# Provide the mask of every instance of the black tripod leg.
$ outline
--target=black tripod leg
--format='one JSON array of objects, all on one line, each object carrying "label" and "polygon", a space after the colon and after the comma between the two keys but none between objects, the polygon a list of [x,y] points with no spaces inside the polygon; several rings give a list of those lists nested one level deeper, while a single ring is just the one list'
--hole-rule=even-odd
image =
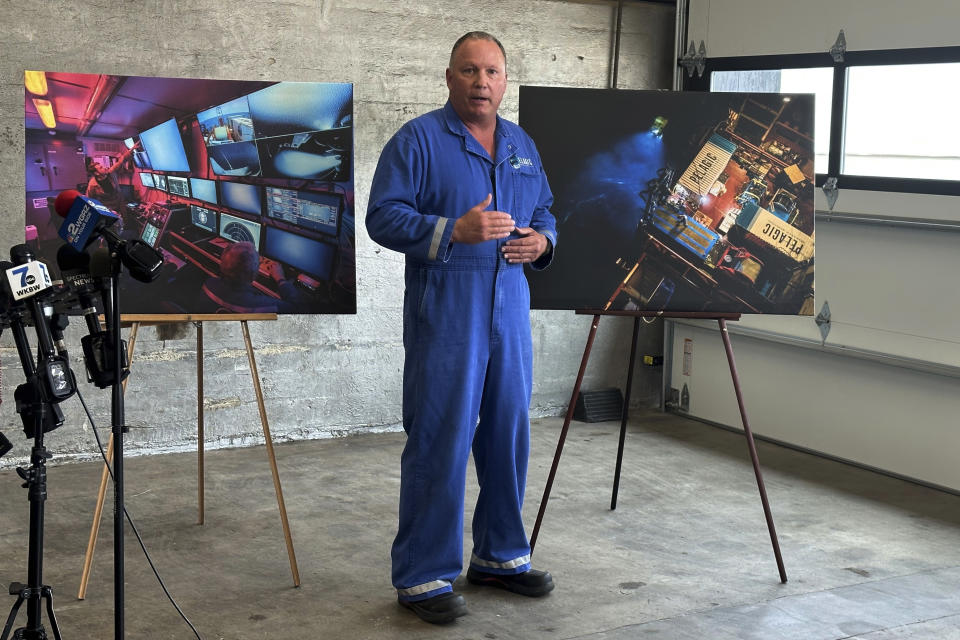
[{"label": "black tripod leg", "polygon": [[18,613],[20,607],[24,601],[22,592],[13,606],[3,630],[2,634],[0,634],[0,640],[7,640],[11,629]]},{"label": "black tripod leg", "polygon": [[635,365],[635,361],[640,323],[640,317],[636,317],[634,321],[629,367],[622,408],[621,425],[614,480],[613,484],[610,510],[616,510],[620,480],[629,408]]},{"label": "black tripod leg", "polygon": [[51,627],[55,640],[62,640],[52,604],[52,590],[47,586],[44,590],[44,597],[46,601],[46,608]]}]

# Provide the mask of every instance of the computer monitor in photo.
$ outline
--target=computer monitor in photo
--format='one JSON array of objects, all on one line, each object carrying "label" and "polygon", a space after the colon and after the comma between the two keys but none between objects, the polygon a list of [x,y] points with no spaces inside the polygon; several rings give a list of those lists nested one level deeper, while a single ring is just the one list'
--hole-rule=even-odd
[{"label": "computer monitor in photo", "polygon": [[216,233],[218,228],[217,223],[216,212],[204,207],[197,205],[190,205],[191,219],[191,225],[205,231]]},{"label": "computer monitor in photo", "polygon": [[252,242],[259,252],[261,224],[225,213],[220,213],[219,235],[222,237],[233,242],[241,242],[245,241]]},{"label": "computer monitor in photo", "polygon": [[185,197],[190,197],[189,184],[187,178],[176,176],[167,176],[167,189],[169,193]]},{"label": "computer monitor in photo", "polygon": [[237,176],[258,176],[261,172],[260,161],[255,141],[256,135],[250,113],[247,97],[244,96],[198,113],[197,118],[200,132],[207,150],[213,172],[218,175]]},{"label": "computer monitor in photo", "polygon": [[145,222],[140,238],[142,240],[152,247],[155,247],[161,229],[150,222]]},{"label": "computer monitor in photo", "polygon": [[222,204],[227,207],[246,213],[259,216],[262,215],[261,192],[261,188],[257,185],[236,182],[222,181],[221,184]]},{"label": "computer monitor in photo", "polygon": [[343,83],[308,83],[282,82],[250,94],[249,99],[250,114],[255,129],[261,176],[269,178],[292,178],[334,181],[350,180],[353,154],[352,123],[352,85]]},{"label": "computer monitor in photo", "polygon": [[175,118],[172,118],[140,134],[140,140],[149,157],[151,166],[154,170],[165,171],[190,172],[190,167],[180,131]]},{"label": "computer monitor in photo", "polygon": [[335,236],[338,231],[338,225],[343,203],[342,196],[335,193],[285,189],[268,185],[265,189],[266,197],[266,210],[268,217],[286,222],[302,228]]},{"label": "computer monitor in photo", "polygon": [[191,177],[189,179],[190,190],[193,198],[212,204],[219,204],[217,196],[216,181]]},{"label": "computer monitor in photo", "polygon": [[274,227],[267,226],[265,230],[265,239],[262,255],[276,261],[293,267],[312,277],[322,280],[330,280],[333,275],[333,268],[338,249],[337,245],[309,238]]}]

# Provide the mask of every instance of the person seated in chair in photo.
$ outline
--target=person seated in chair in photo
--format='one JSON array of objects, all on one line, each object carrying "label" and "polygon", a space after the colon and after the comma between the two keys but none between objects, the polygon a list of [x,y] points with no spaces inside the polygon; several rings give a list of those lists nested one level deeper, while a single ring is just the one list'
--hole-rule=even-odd
[{"label": "person seated in chair in photo", "polygon": [[462,569],[464,502],[467,465],[472,448],[480,491],[472,522],[473,548],[466,579],[473,584],[499,588],[530,597],[544,596],[555,587],[550,573],[531,568],[530,547],[521,518],[529,451],[533,356],[529,292],[523,265],[542,270],[551,262],[557,227],[549,208],[553,200],[534,142],[520,127],[496,115],[506,89],[506,56],[500,42],[487,32],[470,32],[455,42],[446,72],[449,99],[445,106],[406,123],[384,147],[371,187],[365,226],[374,242],[405,254],[403,424],[408,437],[402,454],[398,533],[392,547],[392,576],[399,603],[429,623],[448,623],[467,612],[463,597],[451,590]]},{"label": "person seated in chair in photo", "polygon": [[216,312],[249,313],[273,313],[282,312],[292,306],[292,301],[298,296],[294,283],[286,279],[281,265],[275,262],[271,262],[269,274],[276,284],[281,300],[261,292],[253,286],[260,264],[260,257],[252,242],[246,241],[231,244],[224,252],[221,257],[219,277],[210,277],[203,283],[202,290],[208,301],[216,305]]}]

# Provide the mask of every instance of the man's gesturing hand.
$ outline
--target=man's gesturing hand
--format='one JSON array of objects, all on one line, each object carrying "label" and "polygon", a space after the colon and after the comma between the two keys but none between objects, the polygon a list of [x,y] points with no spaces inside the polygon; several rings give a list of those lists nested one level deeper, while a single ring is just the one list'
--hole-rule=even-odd
[{"label": "man's gesturing hand", "polygon": [[505,243],[502,249],[504,256],[509,263],[529,263],[538,259],[548,249],[548,240],[544,235],[529,227],[517,227],[517,231],[522,237],[511,239]]},{"label": "man's gesturing hand", "polygon": [[492,195],[488,194],[484,200],[470,209],[462,216],[455,221],[451,238],[453,242],[472,244],[508,237],[515,227],[514,221],[508,213],[493,210],[489,211],[485,210],[492,201]]}]

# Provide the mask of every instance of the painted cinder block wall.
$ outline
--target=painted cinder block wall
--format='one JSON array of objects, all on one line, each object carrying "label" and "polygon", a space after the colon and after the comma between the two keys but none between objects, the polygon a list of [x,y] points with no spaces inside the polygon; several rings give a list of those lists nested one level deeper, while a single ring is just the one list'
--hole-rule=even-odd
[{"label": "painted cinder block wall", "polygon": [[[32,69],[147,76],[355,82],[355,165],[358,314],[354,316],[283,316],[276,322],[250,324],[272,432],[276,442],[399,428],[402,360],[401,323],[403,256],[373,244],[363,226],[369,184],[382,146],[404,121],[442,105],[446,98],[444,71],[452,42],[466,31],[483,28],[499,36],[507,49],[510,85],[501,108],[507,118],[517,120],[519,84],[605,88],[610,82],[617,3],[517,0],[383,2],[379,0],[305,0],[226,2],[217,0],[117,2],[3,1],[0,46],[0,252],[23,240],[24,199],[23,70]],[[187,325],[184,339],[160,340],[154,327],[140,329],[126,401],[127,423],[133,428],[125,441],[127,455],[191,449],[196,446],[195,328]],[[262,433],[239,323],[204,323],[206,440],[208,448],[261,443]],[[533,311],[535,375],[532,409],[533,416],[560,415],[565,411],[591,320],[568,311]],[[629,3],[624,11],[618,86],[629,89],[670,88],[672,78],[674,7],[657,3]],[[584,389],[624,385],[631,320],[608,318],[601,323]],[[3,380],[0,428],[16,446],[0,463],[0,468],[21,462],[30,451],[13,404],[13,389],[24,380],[11,336],[5,331],[0,339]],[[97,450],[89,424],[77,400],[63,404],[67,422],[45,441],[58,462],[89,457]],[[634,398],[637,405],[657,404],[661,372],[642,367],[635,377]],[[109,432],[110,394],[83,383],[82,392],[105,436]],[[641,352],[661,353],[662,329],[659,322],[644,327]],[[74,322],[66,333],[77,371],[82,370],[79,346],[83,322]]]}]

